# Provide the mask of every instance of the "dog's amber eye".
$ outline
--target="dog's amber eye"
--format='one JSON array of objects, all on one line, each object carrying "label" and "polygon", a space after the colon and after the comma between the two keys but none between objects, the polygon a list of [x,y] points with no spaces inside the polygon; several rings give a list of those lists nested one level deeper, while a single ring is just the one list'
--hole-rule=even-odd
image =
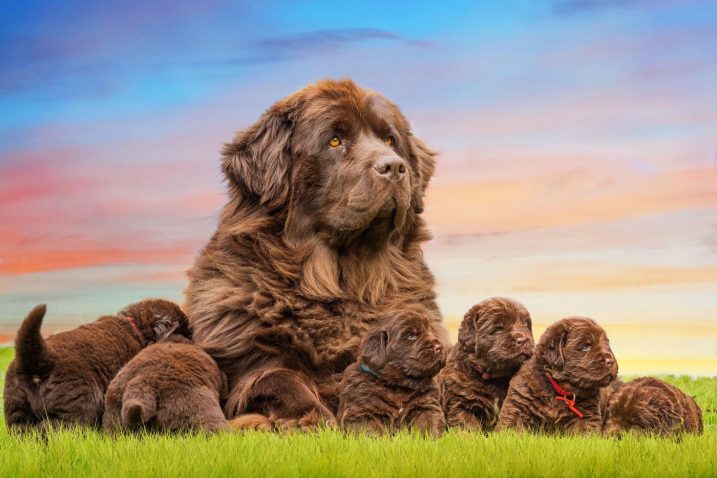
[{"label": "dog's amber eye", "polygon": [[386,145],[391,146],[391,147],[395,144],[394,139],[392,136],[388,136],[384,141]]},{"label": "dog's amber eye", "polygon": [[332,136],[328,143],[331,147],[337,147],[341,145],[341,140],[337,135],[333,135],[335,136]]}]

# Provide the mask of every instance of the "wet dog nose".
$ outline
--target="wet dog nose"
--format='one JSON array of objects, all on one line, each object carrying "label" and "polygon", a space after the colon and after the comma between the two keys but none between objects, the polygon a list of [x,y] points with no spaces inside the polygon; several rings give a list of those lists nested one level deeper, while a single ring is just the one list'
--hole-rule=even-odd
[{"label": "wet dog nose", "polygon": [[440,343],[436,343],[435,345],[434,343],[434,350],[436,354],[438,354],[442,353],[443,349],[442,345]]},{"label": "wet dog nose", "polygon": [[615,360],[614,357],[610,356],[605,359],[605,363],[607,367],[611,367],[615,364]]},{"label": "wet dog nose", "polygon": [[405,162],[397,156],[384,156],[379,159],[374,166],[375,171],[380,175],[378,176],[389,178],[395,180],[400,180],[405,176],[406,168]]},{"label": "wet dog nose", "polygon": [[519,345],[524,345],[528,340],[528,338],[524,335],[520,334],[522,335],[518,335],[515,339],[516,344]]}]

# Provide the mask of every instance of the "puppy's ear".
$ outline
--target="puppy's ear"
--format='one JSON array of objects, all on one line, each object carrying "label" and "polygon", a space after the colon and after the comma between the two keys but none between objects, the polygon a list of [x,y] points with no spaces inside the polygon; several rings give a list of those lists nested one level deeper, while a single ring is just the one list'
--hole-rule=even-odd
[{"label": "puppy's ear", "polygon": [[286,203],[290,194],[289,179],[291,164],[291,154],[289,142],[293,125],[291,116],[298,104],[294,97],[290,97],[276,104],[263,114],[257,122],[248,128],[238,133],[233,142],[226,144],[222,151],[222,169],[231,187],[239,191],[243,196],[272,209],[278,208]]},{"label": "puppy's ear", "polygon": [[171,335],[178,329],[180,325],[179,321],[173,318],[169,317],[161,317],[154,322],[152,326],[152,330],[154,334],[154,338],[155,342],[159,342],[166,339]]},{"label": "puppy's ear", "polygon": [[415,212],[419,214],[423,212],[424,206],[424,195],[430,180],[435,172],[435,167],[436,163],[435,159],[436,153],[427,147],[425,143],[419,138],[411,134],[409,138],[411,153],[416,159],[418,164],[419,187],[414,189],[412,200]]},{"label": "puppy's ear", "polygon": [[361,345],[361,358],[363,362],[372,369],[380,369],[385,365],[387,358],[388,332],[384,329],[379,329],[367,334]]},{"label": "puppy's ear", "polygon": [[474,306],[466,313],[459,329],[458,336],[458,342],[465,348],[472,350],[476,349],[477,342],[476,338],[477,330],[477,322],[479,318],[479,306]]},{"label": "puppy's ear", "polygon": [[550,327],[555,327],[555,330],[550,331],[550,335],[548,338],[547,343],[544,344],[542,356],[548,368],[559,370],[562,370],[564,363],[563,349],[566,343],[568,335],[567,328],[561,324]]}]

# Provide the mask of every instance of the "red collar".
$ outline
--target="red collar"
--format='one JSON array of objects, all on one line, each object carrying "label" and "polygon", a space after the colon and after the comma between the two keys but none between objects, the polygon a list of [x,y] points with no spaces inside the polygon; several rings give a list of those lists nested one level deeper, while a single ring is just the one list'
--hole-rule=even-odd
[{"label": "red collar", "polygon": [[565,402],[568,408],[580,418],[583,419],[583,413],[578,410],[575,406],[576,402],[576,396],[573,392],[572,399],[567,397],[571,394],[562,388],[553,378],[548,372],[546,375],[556,393],[559,395],[554,398],[557,400]]},{"label": "red collar", "polygon": [[142,336],[142,334],[140,331],[135,319],[133,317],[129,316],[124,316],[125,320],[127,320],[130,324],[136,333],[140,336]]}]

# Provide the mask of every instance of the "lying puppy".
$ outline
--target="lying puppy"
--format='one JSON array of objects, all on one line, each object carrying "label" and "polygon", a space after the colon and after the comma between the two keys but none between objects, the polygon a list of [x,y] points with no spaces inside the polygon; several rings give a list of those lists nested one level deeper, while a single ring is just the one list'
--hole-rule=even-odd
[{"label": "lying puppy", "polygon": [[10,429],[20,431],[37,428],[43,431],[48,427],[74,424],[97,426],[101,423],[105,390],[109,383],[122,366],[144,347],[175,333],[191,336],[188,319],[176,304],[163,300],[146,300],[127,307],[117,315],[101,317],[96,321],[73,330],[55,334],[43,340],[40,330],[47,306],[41,305],[34,308],[20,326],[15,343],[16,355],[7,372],[4,393],[5,422]]},{"label": "lying puppy", "polygon": [[621,385],[610,394],[604,414],[603,433],[611,435],[630,430],[647,433],[653,433],[663,435],[674,435],[684,432],[701,434],[703,430],[702,413],[694,399],[672,385],[660,380],[649,377],[642,377]]},{"label": "lying puppy", "polygon": [[441,342],[428,317],[411,312],[397,312],[385,323],[367,331],[359,348],[359,360],[346,369],[340,386],[337,419],[340,426],[346,430],[379,433],[393,432],[402,427],[408,427],[433,436],[440,436],[445,431],[445,418],[441,408],[435,376],[445,364],[445,354]]},{"label": "lying puppy", "polygon": [[438,375],[438,379],[442,405],[446,415],[448,426],[488,431],[495,427],[500,409],[507,392],[510,379],[518,370],[523,362],[532,356],[534,347],[531,318],[527,310],[516,301],[505,298],[490,298],[476,305],[467,312],[459,329],[458,342],[450,351],[446,365]]},{"label": "lying puppy", "polygon": [[573,317],[558,321],[549,327],[542,336],[533,357],[525,363],[511,381],[507,396],[500,412],[496,430],[509,429],[520,429],[556,433],[600,432],[602,423],[599,400],[601,387],[606,387],[616,378],[618,367],[605,332],[593,319]]},{"label": "lying puppy", "polygon": [[227,387],[226,378],[212,358],[201,348],[182,338],[152,345],[143,350],[125,365],[111,382],[106,392],[103,425],[104,430],[112,432],[122,429],[144,429],[161,432],[194,431],[202,430],[212,432],[230,429],[220,406],[220,398],[225,398]]}]

